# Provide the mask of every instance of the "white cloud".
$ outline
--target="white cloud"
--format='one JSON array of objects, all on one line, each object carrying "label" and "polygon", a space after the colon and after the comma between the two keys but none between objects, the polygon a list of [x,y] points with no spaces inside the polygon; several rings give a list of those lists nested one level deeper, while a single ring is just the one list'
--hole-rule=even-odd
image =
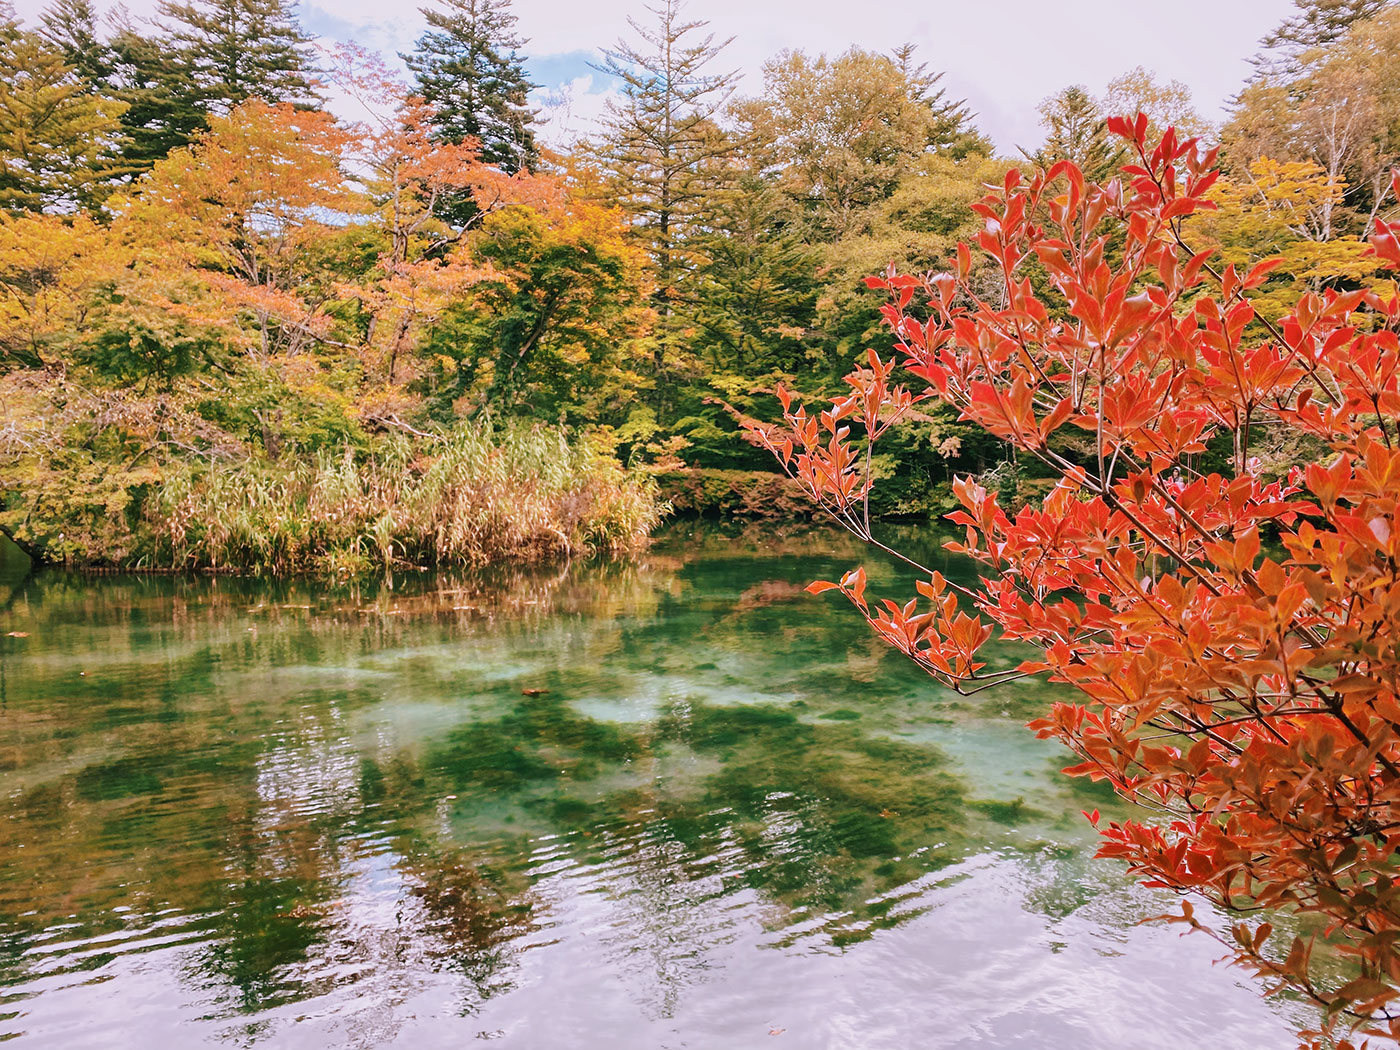
[{"label": "white cloud", "polygon": [[610,101],[620,98],[618,90],[595,84],[598,78],[586,73],[552,88],[545,88],[537,93],[536,104],[538,108],[542,135],[549,142],[562,146],[588,136],[597,129]]}]

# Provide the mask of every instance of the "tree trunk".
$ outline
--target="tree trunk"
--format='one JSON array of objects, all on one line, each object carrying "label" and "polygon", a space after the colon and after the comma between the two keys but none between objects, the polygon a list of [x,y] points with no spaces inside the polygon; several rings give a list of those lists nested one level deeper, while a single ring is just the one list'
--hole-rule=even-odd
[{"label": "tree trunk", "polygon": [[13,545],[26,555],[35,566],[46,563],[48,559],[41,549],[26,541],[20,539],[6,526],[0,524],[0,534],[10,541]]}]

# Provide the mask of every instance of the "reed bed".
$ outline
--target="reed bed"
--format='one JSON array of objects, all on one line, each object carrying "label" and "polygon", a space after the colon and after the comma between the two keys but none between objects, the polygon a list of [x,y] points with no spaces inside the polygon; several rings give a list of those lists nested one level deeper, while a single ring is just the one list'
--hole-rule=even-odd
[{"label": "reed bed", "polygon": [[509,559],[525,561],[635,548],[643,543],[662,513],[653,482],[625,471],[616,460],[557,428],[511,428],[496,432],[484,425],[456,431],[429,452],[407,441],[388,441],[372,454],[323,451],[304,462],[182,466],[144,504],[129,564],[138,568],[174,570],[224,570],[282,574],[313,572],[353,574],[379,567],[472,567]]}]

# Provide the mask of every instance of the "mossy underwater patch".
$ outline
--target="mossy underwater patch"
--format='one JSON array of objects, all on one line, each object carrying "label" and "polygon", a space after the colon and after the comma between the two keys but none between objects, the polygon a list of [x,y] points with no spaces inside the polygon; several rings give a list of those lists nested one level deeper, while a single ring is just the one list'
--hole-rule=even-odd
[{"label": "mossy underwater patch", "polygon": [[982,814],[998,824],[1013,826],[1047,816],[1043,812],[1027,804],[1021,797],[1009,801],[997,800],[969,800],[967,804],[969,808]]}]

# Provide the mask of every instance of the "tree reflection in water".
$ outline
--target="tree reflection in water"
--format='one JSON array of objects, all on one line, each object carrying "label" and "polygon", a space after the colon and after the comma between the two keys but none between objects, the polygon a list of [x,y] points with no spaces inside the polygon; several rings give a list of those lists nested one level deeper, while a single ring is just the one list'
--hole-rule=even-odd
[{"label": "tree reflection in water", "polygon": [[[1079,786],[1054,777],[1057,755],[1019,727],[1046,694],[1007,690],[966,706],[938,694],[848,616],[802,593],[801,584],[842,570],[859,556],[851,542],[824,531],[726,533],[681,526],[639,560],[465,576],[412,576],[355,585],[217,578],[85,578],[50,571],[15,580],[0,616],[0,760],[10,812],[0,826],[0,977],[10,994],[5,1030],[54,1045],[95,1041],[113,1025],[151,1035],[195,1024],[237,1044],[376,1045],[444,1014],[490,1024],[488,1004],[516,1002],[515,1016],[550,1010],[567,987],[591,989],[580,1031],[679,1020],[730,974],[749,974],[760,997],[773,953],[855,954],[936,907],[989,854],[1035,881],[1014,905],[1061,921],[1104,892],[1132,905],[1108,920],[1125,928],[1158,906],[1107,868],[1086,869]],[[970,570],[940,554],[933,536],[923,554],[954,578]],[[892,582],[894,569],[874,567],[871,588]]]}]

